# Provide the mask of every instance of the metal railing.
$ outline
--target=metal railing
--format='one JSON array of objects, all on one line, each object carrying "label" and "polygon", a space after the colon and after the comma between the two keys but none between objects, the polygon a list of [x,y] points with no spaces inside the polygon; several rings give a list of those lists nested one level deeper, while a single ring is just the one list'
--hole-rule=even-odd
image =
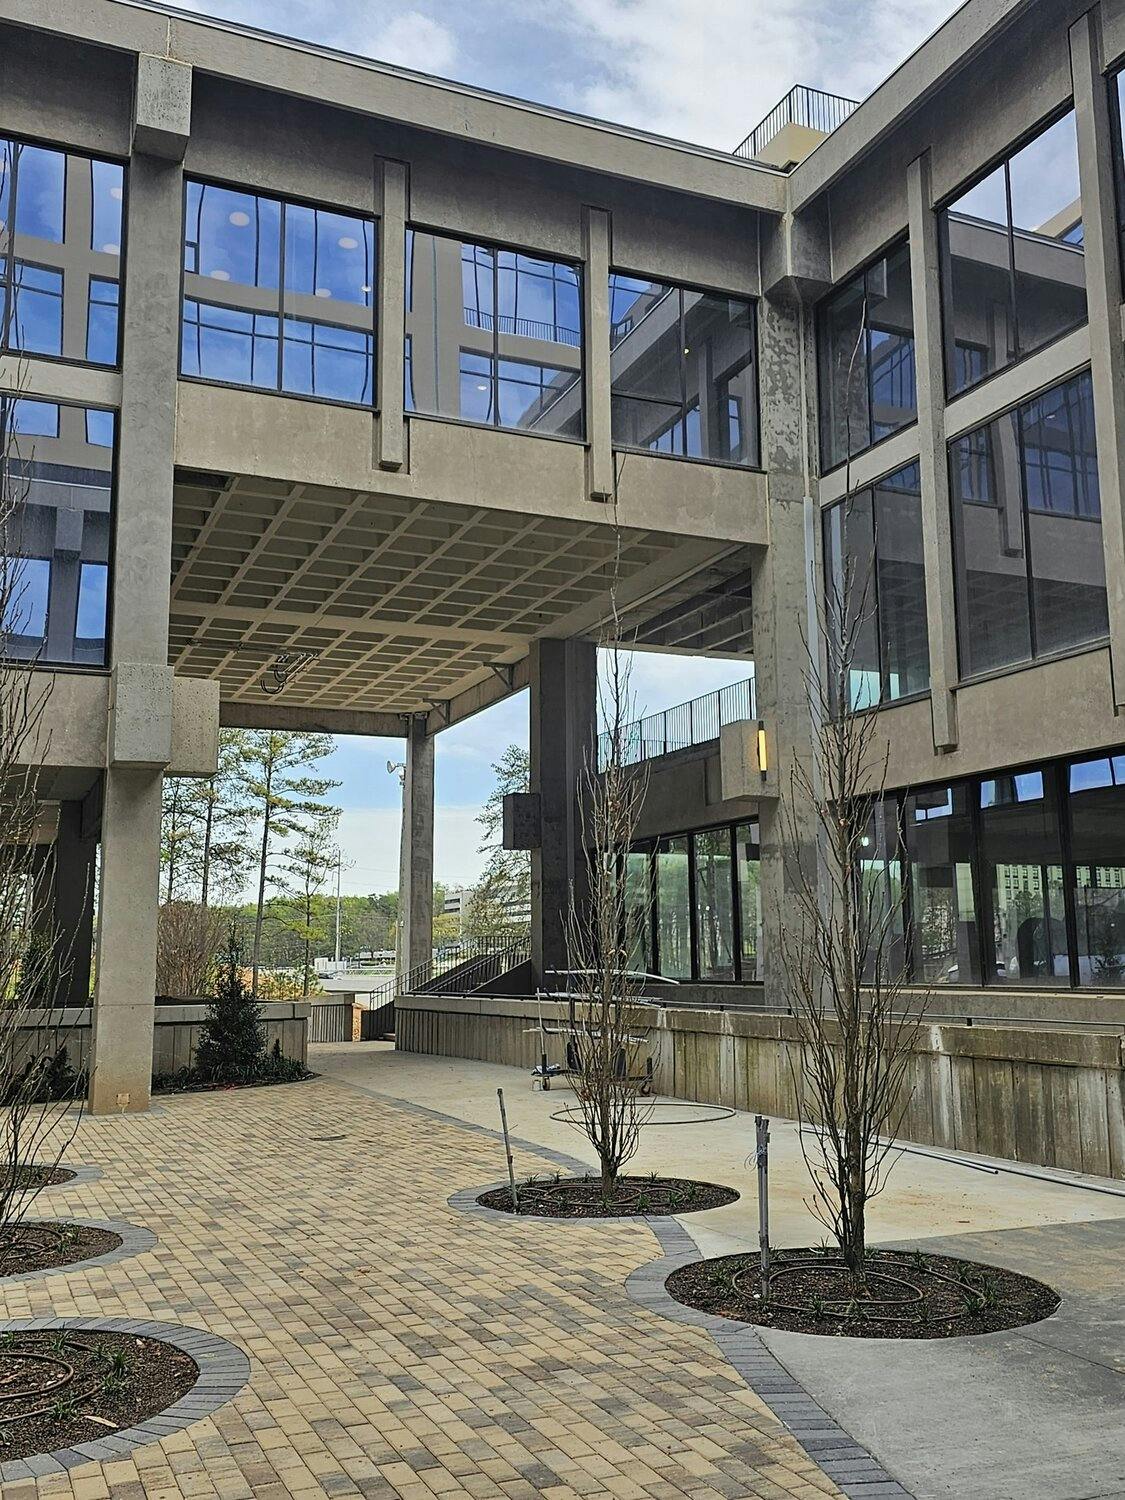
[{"label": "metal railing", "polygon": [[859,105],[857,101],[803,85],[795,85],[790,91],[734,150],[734,155],[752,160],[757,158],[766,145],[787,125],[796,124],[828,134],[837,128]]},{"label": "metal railing", "polygon": [[581,342],[580,331],[561,325],[502,314],[497,315],[466,306],[463,310],[466,325],[490,332],[498,332],[541,341],[579,347]]},{"label": "metal railing", "polygon": [[[473,988],[527,958],[530,953],[530,938],[525,935],[500,935],[466,940],[408,970],[397,973],[370,990],[369,1007],[374,1010],[393,1002],[397,994],[415,992],[434,983],[448,973],[451,986],[460,984],[461,976],[482,966],[482,976],[467,987]],[[441,993],[465,993],[464,988],[451,988]]]},{"label": "metal railing", "polygon": [[[754,719],[756,715],[755,681],[752,676],[738,682],[628,724],[621,730],[621,764],[631,765],[718,738],[722,725]],[[605,771],[613,753],[612,735],[607,732],[598,737],[598,768]]]}]

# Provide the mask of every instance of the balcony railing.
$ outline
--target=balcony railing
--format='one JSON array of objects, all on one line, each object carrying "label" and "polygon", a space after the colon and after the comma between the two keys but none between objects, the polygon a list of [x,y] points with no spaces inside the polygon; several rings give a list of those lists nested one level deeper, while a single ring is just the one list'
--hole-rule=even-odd
[{"label": "balcony railing", "polygon": [[752,160],[757,158],[766,145],[787,125],[796,124],[828,134],[837,128],[858,106],[857,101],[803,85],[795,85],[787,94],[734,151],[735,155]]},{"label": "balcony railing", "polygon": [[[717,739],[722,725],[756,718],[755,682],[753,676],[628,724],[621,731],[622,764],[630,765]],[[613,753],[612,734],[602,733],[598,740],[598,770],[605,770]]]},{"label": "balcony railing", "polygon": [[503,314],[497,315],[467,306],[463,308],[465,325],[489,332],[497,331],[505,334],[547,342],[579,347],[581,342],[579,331],[562,325]]}]

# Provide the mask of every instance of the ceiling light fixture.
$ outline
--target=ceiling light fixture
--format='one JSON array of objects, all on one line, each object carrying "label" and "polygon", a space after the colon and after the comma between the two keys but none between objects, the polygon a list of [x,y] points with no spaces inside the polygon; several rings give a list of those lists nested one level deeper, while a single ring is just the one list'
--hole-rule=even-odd
[{"label": "ceiling light fixture", "polygon": [[247,227],[251,221],[249,216],[245,211],[237,210],[230,213],[229,218],[229,222],[236,227]]},{"label": "ceiling light fixture", "polygon": [[358,242],[354,237],[348,236],[341,236],[338,240],[338,247],[346,251],[351,251],[358,248]]}]

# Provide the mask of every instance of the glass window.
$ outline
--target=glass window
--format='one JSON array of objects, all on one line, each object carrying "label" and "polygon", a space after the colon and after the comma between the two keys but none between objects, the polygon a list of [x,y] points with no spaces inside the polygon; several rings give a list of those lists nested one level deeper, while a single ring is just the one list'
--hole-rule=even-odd
[{"label": "glass window", "polygon": [[1087,318],[1075,117],[1072,110],[1045,129],[940,212],[939,225],[943,256],[943,293],[948,386],[953,394],[1082,324]]},{"label": "glass window", "polygon": [[913,977],[924,983],[972,984],[981,981],[980,945],[975,905],[972,866],[974,840],[968,784],[929,788],[904,797],[902,834],[910,874],[912,910],[911,937]]},{"label": "glass window", "polygon": [[656,859],[657,952],[660,973],[669,978],[690,979],[692,973],[691,950],[691,889],[689,875],[689,838],[685,835],[661,839],[657,846]]},{"label": "glass window", "polygon": [[694,835],[696,924],[698,951],[698,978],[702,981],[735,979],[731,832],[728,827],[700,832]]},{"label": "glass window", "polygon": [[987,779],[980,784],[982,876],[991,909],[991,970],[1001,982],[1038,985],[1069,981],[1061,844],[1052,780],[1038,772]]},{"label": "glass window", "polygon": [[824,467],[832,468],[915,420],[917,406],[909,246],[904,243],[843,284],[820,307],[818,319],[818,347],[821,445]]},{"label": "glass window", "polygon": [[1097,988],[1125,987],[1125,755],[1118,754],[1072,764],[1068,769],[1069,810],[1075,916],[1079,983]]},{"label": "glass window", "polygon": [[842,663],[835,655],[845,640],[851,645],[846,690],[849,708],[859,710],[928,690],[929,668],[919,471],[915,463],[826,511],[823,518],[826,603],[829,615],[829,685],[834,707],[843,687],[839,680]]},{"label": "glass window", "polygon": [[407,231],[406,409],[425,414],[543,434],[581,439],[584,434],[580,273],[578,267],[508,249],[478,245],[414,230]]},{"label": "glass window", "polygon": [[371,405],[373,398],[375,230],[372,219],[193,181],[186,184],[181,373],[198,378],[299,394],[348,404]]},{"label": "glass window", "polygon": [[610,277],[612,435],[615,446],[725,463],[755,465],[759,462],[755,350],[756,336],[753,304],[745,300],[683,288],[615,272]]},{"label": "glass window", "polygon": [[899,830],[899,810],[897,800],[890,795],[874,802],[867,830],[863,836],[860,864],[861,903],[860,928],[864,950],[864,976],[866,980],[886,982],[897,979],[902,975],[907,962],[905,935],[902,846]]},{"label": "glass window", "polygon": [[[119,288],[124,170],[121,165],[0,138],[0,230],[11,227],[0,253],[0,349],[109,365],[118,364],[117,311]],[[77,306],[64,317],[64,296]]]},{"label": "glass window", "polygon": [[760,882],[760,853],[757,823],[740,824],[734,829],[739,912],[739,978],[744,983],[764,980],[762,930],[762,908]]},{"label": "glass window", "polygon": [[8,651],[15,657],[49,663],[105,665],[109,551],[111,528],[113,413],[22,397],[15,401],[0,396],[0,433],[10,487],[19,502],[10,522],[5,549],[12,566],[4,624]]},{"label": "glass window", "polygon": [[949,445],[961,673],[970,676],[1099,640],[1107,633],[1107,608],[1090,376],[1086,372]]},{"label": "glass window", "polygon": [[625,857],[625,919],[627,927],[625,946],[627,962],[632,969],[648,973],[653,970],[651,923],[652,916],[651,849],[630,850]]}]

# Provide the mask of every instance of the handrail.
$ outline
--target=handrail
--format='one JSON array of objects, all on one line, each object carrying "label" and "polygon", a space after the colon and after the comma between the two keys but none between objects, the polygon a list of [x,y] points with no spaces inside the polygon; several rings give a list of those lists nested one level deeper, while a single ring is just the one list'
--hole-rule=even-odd
[{"label": "handrail", "polygon": [[579,331],[560,324],[518,317],[507,314],[495,314],[466,306],[463,310],[465,324],[487,332],[495,331],[540,341],[578,347],[581,342]]},{"label": "handrail", "polygon": [[[718,738],[722,725],[756,718],[755,678],[751,677],[625,725],[619,733],[620,764],[631,765]],[[603,772],[614,757],[613,733],[603,732],[598,738],[598,769]]]},{"label": "handrail", "polygon": [[828,134],[837,128],[858,106],[858,101],[804,85],[795,85],[735,149],[733,154],[753,161],[764,148],[786,125],[796,124]]},{"label": "handrail", "polygon": [[[425,960],[407,970],[398,972],[369,991],[371,1010],[393,1002],[398,994],[413,992],[452,970],[458,970],[450,982],[454,986],[465,973],[471,973],[493,961],[497,963],[496,974],[528,957],[530,953],[530,939],[525,936],[514,938],[474,940],[489,946],[483,952],[450,954],[447,958]],[[486,974],[481,979],[492,978],[495,974]],[[463,992],[452,987],[448,993]]]}]

